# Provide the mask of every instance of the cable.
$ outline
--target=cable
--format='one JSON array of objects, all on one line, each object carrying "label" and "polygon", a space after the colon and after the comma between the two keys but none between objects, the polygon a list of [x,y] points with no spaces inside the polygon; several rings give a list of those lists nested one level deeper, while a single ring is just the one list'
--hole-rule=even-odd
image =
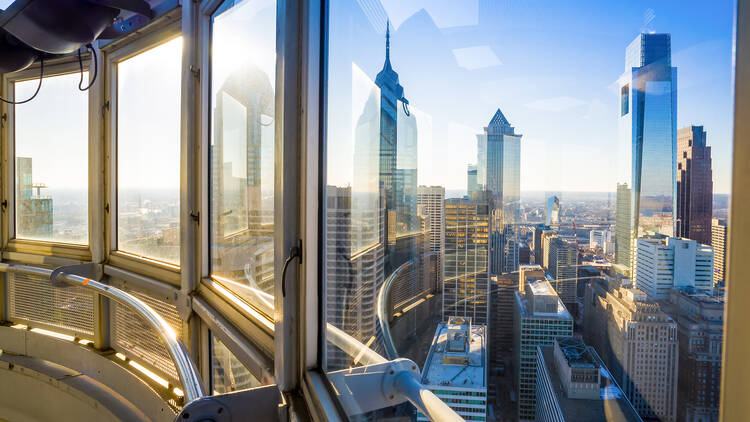
[{"label": "cable", "polygon": [[36,97],[40,90],[42,83],[44,67],[44,61],[43,57],[40,57],[40,73],[38,85],[34,94],[29,98],[23,101],[13,101],[0,97],[0,100],[8,104],[14,105],[18,105],[26,103],[32,100]]},{"label": "cable", "polygon": [[89,89],[93,85],[96,80],[98,72],[97,54],[95,50],[90,43],[85,46],[91,51],[92,55],[92,60],[94,67],[94,74],[92,79],[88,86],[85,88],[82,87],[83,81],[83,73],[84,73],[81,55],[80,48],[78,51],[78,59],[80,71],[81,75],[78,88],[81,91],[85,91]]}]

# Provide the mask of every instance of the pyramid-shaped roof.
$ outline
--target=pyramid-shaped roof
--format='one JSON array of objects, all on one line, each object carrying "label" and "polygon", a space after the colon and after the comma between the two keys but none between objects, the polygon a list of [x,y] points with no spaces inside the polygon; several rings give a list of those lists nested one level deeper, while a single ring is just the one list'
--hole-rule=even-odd
[{"label": "pyramid-shaped roof", "polygon": [[498,108],[496,112],[492,118],[489,124],[489,126],[510,126],[510,124],[499,108]]}]

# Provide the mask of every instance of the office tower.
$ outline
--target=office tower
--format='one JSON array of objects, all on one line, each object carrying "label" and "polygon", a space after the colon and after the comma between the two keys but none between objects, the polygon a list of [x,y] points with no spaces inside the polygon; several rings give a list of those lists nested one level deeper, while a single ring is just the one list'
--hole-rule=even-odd
[{"label": "office tower", "polygon": [[615,237],[613,232],[607,228],[603,230],[591,230],[589,234],[589,248],[594,249],[601,249],[604,254],[609,254],[614,253],[614,243]]},{"label": "office tower", "polygon": [[16,157],[16,196],[17,200],[16,211],[16,231],[18,236],[32,239],[51,240],[53,233],[53,201],[51,197],[41,194],[41,189],[47,186],[40,183],[33,184],[32,158],[26,157]]},{"label": "office tower", "polygon": [[532,227],[532,248],[534,259],[534,264],[540,265],[542,262],[542,234],[545,229],[545,225],[539,224]]},{"label": "office tower", "polygon": [[679,349],[679,366],[678,389],[680,400],[678,411],[678,421],[719,421],[719,399],[722,357],[723,331],[723,321],[725,298],[723,294],[709,293],[688,288],[670,290],[669,301],[665,305],[665,311],[677,322]]},{"label": "office tower", "polygon": [[[491,357],[495,356],[497,351],[509,351],[513,343],[513,321],[515,297],[515,292],[518,291],[520,272],[514,272],[491,277],[490,283],[491,287],[491,318],[492,322],[490,332],[491,336],[490,343]],[[492,358],[492,366],[497,368],[497,363],[501,363]]]},{"label": "office tower", "polygon": [[383,69],[376,75],[375,84],[380,90],[379,157],[378,175],[379,187],[384,191],[383,202],[386,245],[384,262],[386,274],[390,274],[400,265],[406,262],[405,255],[396,253],[397,237],[419,231],[419,221],[417,211],[417,138],[415,117],[408,112],[408,101],[404,96],[404,90],[399,81],[398,73],[393,70],[390,60],[390,31],[387,25],[385,59]]},{"label": "office tower", "polygon": [[573,332],[573,319],[548,281],[541,280],[525,283],[524,293],[515,292],[514,345],[514,362],[515,378],[518,395],[518,419],[522,421],[534,419],[536,404],[536,346],[543,345],[551,345],[556,338],[572,336]]},{"label": "office tower", "polygon": [[434,253],[436,262],[435,270],[437,287],[442,284],[443,276],[443,263],[445,227],[445,218],[444,214],[445,200],[445,188],[441,186],[418,186],[418,205],[421,209],[423,213],[429,216],[429,238],[430,236],[429,247],[430,251]]},{"label": "office tower", "polygon": [[558,197],[553,195],[547,199],[545,219],[546,223],[545,222],[546,226],[556,231],[559,230],[560,216],[560,202]]},{"label": "office tower", "polygon": [[[326,286],[326,321],[337,327],[358,340],[382,351],[375,315],[372,311],[372,304],[376,302],[378,291],[384,280],[383,266],[384,250],[382,243],[377,242],[382,224],[382,213],[377,209],[369,211],[361,211],[352,206],[352,191],[350,187],[342,187],[328,186],[326,197],[326,247],[327,253],[325,258]],[[341,369],[352,365],[352,357],[333,345],[327,344],[328,369]]]},{"label": "office tower", "polygon": [[[616,381],[643,419],[656,418],[668,422],[676,420],[678,368],[678,352],[677,326],[673,319],[661,310],[659,303],[647,300],[646,294],[638,289],[622,287],[614,287],[608,290],[594,287],[593,282],[591,291],[587,292],[587,322],[598,328],[593,334],[592,343],[597,350]],[[594,293],[593,298],[588,293]]]},{"label": "office tower", "polygon": [[688,126],[677,131],[677,167],[676,180],[677,192],[676,237],[688,238],[707,245],[711,245],[711,228],[713,193],[712,171],[711,164],[711,147],[706,145],[706,133],[701,126]]},{"label": "office tower", "polygon": [[477,178],[480,189],[491,192],[493,201],[492,231],[490,237],[492,260],[491,274],[498,274],[517,270],[519,257],[518,225],[520,221],[520,145],[521,135],[516,133],[499,108],[482,134],[477,135],[478,145]]},{"label": "office tower", "polygon": [[726,284],[725,274],[726,262],[727,230],[726,219],[712,219],[712,238],[711,242],[714,252],[714,284],[721,283]]},{"label": "office tower", "polygon": [[531,263],[531,251],[529,247],[526,243],[521,243],[519,249],[519,265],[527,265]]},{"label": "office tower", "polygon": [[[470,318],[452,317],[447,322],[439,324],[422,371],[421,383],[467,421],[485,421],[487,416],[487,360],[486,325],[473,325]],[[417,421],[426,421],[430,420],[423,414],[417,411]]]},{"label": "office tower", "polygon": [[702,290],[712,290],[713,282],[713,252],[710,246],[703,245],[693,240],[672,238],[645,237],[637,239],[637,246],[634,267],[634,275],[635,287],[641,290],[652,300],[667,299],[670,288],[689,287]]},{"label": "office tower", "polygon": [[477,166],[470,164],[467,167],[467,197],[472,198],[475,193],[479,191],[478,181],[477,174]]},{"label": "office tower", "polygon": [[490,261],[488,239],[490,228],[490,199],[485,194],[482,198],[472,199],[445,199],[445,243],[442,320],[446,321],[448,317],[454,316],[470,318],[475,324],[487,324],[488,318],[489,280],[489,265]]},{"label": "office tower", "polygon": [[572,337],[562,337],[555,340],[552,346],[543,345],[537,346],[537,390],[536,422],[606,421],[611,422],[641,422],[642,420],[613,378],[593,348],[585,344],[582,340]]},{"label": "office tower", "polygon": [[630,206],[631,200],[631,190],[626,183],[617,183],[616,203],[615,246],[615,263],[629,270],[631,263],[632,245],[632,241],[630,229],[631,221],[631,210]]},{"label": "office tower", "polygon": [[549,249],[549,262],[548,271],[554,280],[550,280],[558,295],[569,310],[572,310],[576,303],[577,276],[578,264],[578,251],[576,246],[559,238],[551,238]]},{"label": "office tower", "polygon": [[546,273],[544,269],[539,265],[533,264],[535,265],[523,265],[519,266],[519,280],[518,289],[520,292],[524,292],[526,283],[533,281],[540,280],[546,280]]},{"label": "office tower", "polygon": [[[617,213],[618,229],[617,244],[618,252],[617,263],[630,267],[634,239],[651,232],[672,236],[674,232],[674,214],[676,207],[675,159],[676,155],[677,73],[677,68],[671,67],[671,34],[642,33],[626,48],[625,73],[619,78],[620,98],[619,137],[618,196]],[[631,189],[629,198],[621,197],[620,189]]]},{"label": "office tower", "polygon": [[557,238],[558,236],[557,232],[552,230],[545,230],[542,234],[541,238],[542,248],[542,265],[545,269],[549,269],[550,246],[552,239]]}]

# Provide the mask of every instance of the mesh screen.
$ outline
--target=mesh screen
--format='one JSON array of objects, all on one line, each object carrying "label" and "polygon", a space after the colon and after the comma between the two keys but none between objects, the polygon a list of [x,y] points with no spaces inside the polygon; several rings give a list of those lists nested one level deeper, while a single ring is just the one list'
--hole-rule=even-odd
[{"label": "mesh screen", "polygon": [[[140,361],[149,365],[160,372],[174,383],[178,385],[178,376],[174,364],[171,359],[166,348],[156,332],[144,319],[127,307],[114,303],[112,311],[113,318],[112,335],[112,342],[114,348],[124,353],[133,360]],[[170,304],[150,297],[140,292],[129,290],[128,292],[141,300],[151,307],[167,321],[177,334],[178,338],[182,338],[182,322],[175,306]]]},{"label": "mesh screen", "polygon": [[9,319],[14,320],[22,319],[32,323],[36,322],[78,334],[92,337],[94,333],[93,310],[93,294],[78,287],[57,288],[52,286],[49,278],[23,274],[9,273],[8,277]]}]

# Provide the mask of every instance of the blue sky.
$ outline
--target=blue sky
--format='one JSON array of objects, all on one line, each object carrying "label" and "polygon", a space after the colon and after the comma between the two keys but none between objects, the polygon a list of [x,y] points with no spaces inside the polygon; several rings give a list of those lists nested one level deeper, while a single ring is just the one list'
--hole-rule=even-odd
[{"label": "blue sky", "polygon": [[704,124],[713,153],[715,193],[727,193],[730,185],[732,110],[732,60],[733,2],[724,0],[709,3],[686,1],[579,2],[496,0],[425,0],[419,1],[379,0],[331,1],[329,91],[328,184],[345,185],[351,183],[353,174],[351,123],[352,63],[373,80],[383,63],[385,16],[392,21],[391,59],[411,104],[432,128],[420,134],[419,183],[457,189],[466,187],[466,165],[476,160],[476,137],[499,106],[522,137],[521,190],[613,191],[615,187],[618,98],[614,83],[624,71],[625,47],[642,31],[671,32],[673,63],[678,69],[678,128],[690,124]]}]

